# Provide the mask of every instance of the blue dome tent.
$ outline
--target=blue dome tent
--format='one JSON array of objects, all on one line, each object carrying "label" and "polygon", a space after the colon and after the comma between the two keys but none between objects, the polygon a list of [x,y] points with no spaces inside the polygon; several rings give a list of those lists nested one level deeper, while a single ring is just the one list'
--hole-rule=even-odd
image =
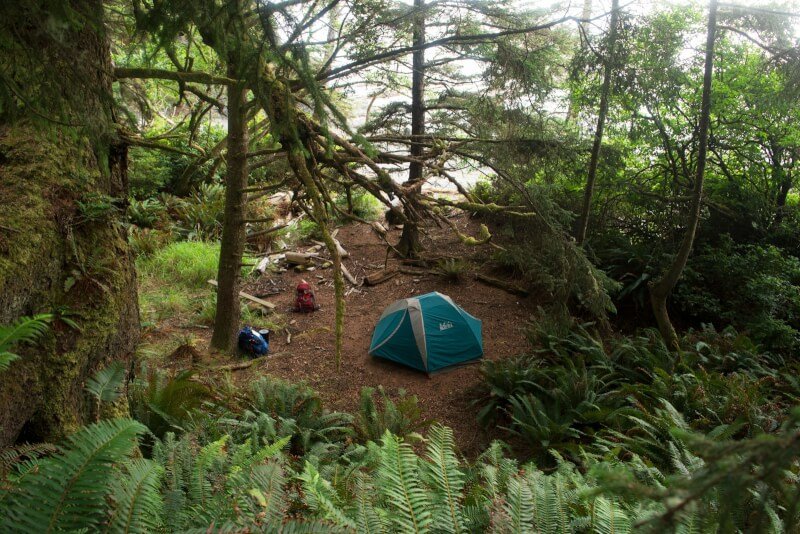
[{"label": "blue dome tent", "polygon": [[456,304],[449,296],[436,292],[395,301],[385,309],[374,330],[369,352],[373,356],[394,361],[430,374],[452,366],[475,362],[483,356],[481,321],[468,313]]}]

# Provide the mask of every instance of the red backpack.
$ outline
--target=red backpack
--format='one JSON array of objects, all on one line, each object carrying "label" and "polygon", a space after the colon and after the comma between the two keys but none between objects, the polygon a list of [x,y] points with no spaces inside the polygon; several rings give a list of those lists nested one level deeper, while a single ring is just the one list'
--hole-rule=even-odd
[{"label": "red backpack", "polygon": [[307,313],[315,311],[318,307],[316,304],[315,294],[309,283],[304,280],[298,284],[296,291],[295,307],[294,311]]}]

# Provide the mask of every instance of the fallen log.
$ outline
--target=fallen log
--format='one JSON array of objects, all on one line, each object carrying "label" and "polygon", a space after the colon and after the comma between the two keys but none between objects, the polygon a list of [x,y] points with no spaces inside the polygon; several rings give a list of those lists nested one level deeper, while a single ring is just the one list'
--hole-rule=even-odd
[{"label": "fallen log", "polygon": [[400,267],[397,269],[399,273],[415,276],[419,276],[433,273],[430,269],[417,269],[402,267]]},{"label": "fallen log", "polygon": [[368,286],[374,286],[384,282],[390,279],[399,274],[399,271],[395,269],[389,269],[370,274],[364,278],[364,284]]},{"label": "fallen log", "polygon": [[523,288],[506,281],[487,276],[480,273],[476,273],[475,277],[479,281],[485,284],[502,289],[503,290],[512,294],[525,297],[529,295],[529,291]]},{"label": "fallen log", "polygon": [[310,264],[312,260],[316,258],[320,258],[319,254],[311,253],[304,253],[288,251],[285,254],[285,259],[287,263],[299,265],[306,265]]},{"label": "fallen log", "polygon": [[[249,294],[242,291],[238,293],[240,297],[260,305],[268,309],[268,310],[272,310],[275,308],[275,304],[272,303]],[[218,281],[211,279],[206,282],[215,287],[218,287]]]}]

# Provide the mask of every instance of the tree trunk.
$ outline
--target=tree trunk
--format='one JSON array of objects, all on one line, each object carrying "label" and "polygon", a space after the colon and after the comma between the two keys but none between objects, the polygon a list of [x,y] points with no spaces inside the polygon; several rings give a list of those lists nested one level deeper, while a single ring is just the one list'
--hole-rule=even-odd
[{"label": "tree trunk", "polygon": [[616,45],[619,10],[618,0],[613,0],[606,60],[604,68],[604,76],[601,91],[600,107],[598,117],[590,160],[581,215],[579,221],[579,227],[576,237],[578,244],[582,244],[585,240],[588,226],[592,200],[604,129],[608,108],[608,104],[611,91],[611,81],[616,58]]},{"label": "tree trunk", "polygon": [[[0,89],[0,324],[8,324],[23,315],[67,309],[80,331],[56,319],[39,345],[17,349],[24,355],[0,376],[0,447],[23,441],[57,440],[91,419],[91,403],[86,402],[83,388],[87,377],[110,361],[130,358],[138,339],[139,327],[134,261],[121,226],[121,209],[85,210],[80,206],[102,205],[102,195],[114,198],[116,207],[124,208],[127,197],[127,147],[117,138],[112,111],[111,63],[101,0],[69,0],[66,7],[43,0],[0,4],[0,33],[6,37],[0,60],[5,67],[0,75],[24,94],[11,98]],[[68,12],[69,24],[59,24]]]},{"label": "tree trunk", "polygon": [[[425,114],[424,95],[425,61],[424,50],[420,48],[414,51],[412,58],[412,69],[411,137],[410,154],[412,158],[418,158],[410,163],[408,180],[405,185],[416,188],[423,178],[423,167],[422,162],[417,160],[422,156],[424,149],[422,138],[425,132]],[[406,257],[416,257],[422,248],[419,237],[418,221],[414,212],[406,209],[405,214],[407,220],[404,225],[400,240],[396,248],[400,254]],[[425,27],[424,0],[414,0],[414,6],[416,11],[413,29],[413,45],[418,48],[425,43]],[[418,189],[412,189],[408,195],[408,201],[413,207]]]},{"label": "tree trunk", "polygon": [[771,163],[771,176],[773,184],[777,189],[775,197],[775,204],[774,215],[771,223],[772,229],[777,228],[782,224],[785,214],[785,208],[788,195],[793,185],[791,173],[786,171],[783,165],[783,159],[786,149],[772,137],[770,139]]},{"label": "tree trunk", "polygon": [[716,26],[717,0],[711,0],[709,10],[704,74],[698,136],[698,152],[694,186],[687,222],[686,231],[677,254],[667,272],[650,287],[652,308],[661,334],[670,350],[679,350],[679,340],[668,314],[667,301],[680,277],[691,252],[696,231],[699,223],[703,190],[704,174],[707,156],[711,102],[711,90],[713,74],[713,62]]},{"label": "tree trunk", "polygon": [[[246,112],[247,88],[240,84],[228,86],[228,143],[225,206],[217,280],[219,284],[217,292],[216,311],[211,342],[211,347],[221,351],[232,352],[236,346],[240,317],[239,293],[241,280],[241,265],[246,240],[245,231],[245,221],[246,195],[244,191],[248,182],[248,165],[247,161],[248,139]],[[228,76],[235,79],[238,75],[238,59],[232,54],[229,59]]]}]

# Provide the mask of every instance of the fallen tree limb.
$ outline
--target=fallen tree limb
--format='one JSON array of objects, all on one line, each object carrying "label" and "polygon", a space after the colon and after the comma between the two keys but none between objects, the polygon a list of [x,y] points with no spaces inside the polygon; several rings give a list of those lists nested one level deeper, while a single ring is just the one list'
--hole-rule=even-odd
[{"label": "fallen tree limb", "polygon": [[[275,308],[275,304],[265,300],[256,297],[247,293],[241,291],[237,294],[242,298],[258,304],[266,308],[271,311]],[[211,279],[206,282],[215,287],[218,287],[218,284],[216,280]]]},{"label": "fallen tree limb", "polygon": [[282,229],[288,227],[289,223],[277,225],[267,229],[257,231],[246,235],[246,238],[249,239],[259,236],[276,232]]},{"label": "fallen tree limb", "polygon": [[312,259],[317,258],[321,258],[319,254],[308,253],[304,253],[288,251],[285,254],[285,260],[289,263],[299,265],[306,265],[310,263]]},{"label": "fallen tree limb", "polygon": [[415,276],[419,276],[432,273],[432,271],[428,269],[416,269],[410,268],[400,267],[397,269],[399,273]]},{"label": "fallen tree limb", "polygon": [[505,291],[516,295],[525,297],[529,295],[529,291],[506,281],[494,278],[478,273],[476,273],[475,278],[479,281],[485,284],[502,289]]},{"label": "fallen tree limb", "polygon": [[360,285],[355,277],[347,270],[347,269],[343,262],[340,266],[341,267],[341,271],[344,276],[349,282],[355,286],[359,286]]},{"label": "fallen tree limb", "polygon": [[369,275],[364,278],[364,284],[368,286],[375,286],[384,282],[394,277],[399,274],[399,271],[395,269],[390,269],[377,272]]}]

